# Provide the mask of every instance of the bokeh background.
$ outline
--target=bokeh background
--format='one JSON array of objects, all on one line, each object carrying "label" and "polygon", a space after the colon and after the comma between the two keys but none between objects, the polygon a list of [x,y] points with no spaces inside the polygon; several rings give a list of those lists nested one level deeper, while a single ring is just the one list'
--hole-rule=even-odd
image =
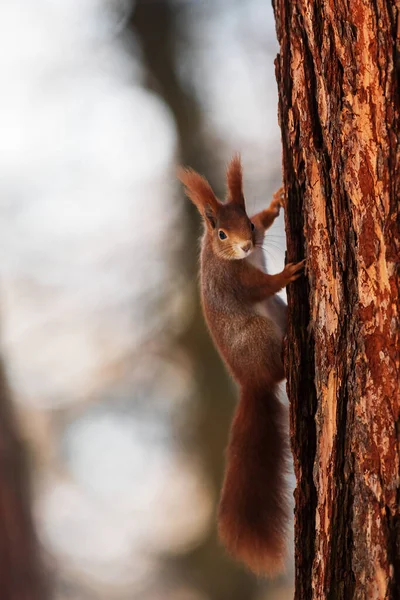
[{"label": "bokeh background", "polygon": [[[2,76],[0,123],[0,288],[1,352],[21,432],[33,472],[33,512],[56,600],[280,600],[293,597],[291,556],[286,575],[272,583],[258,581],[225,555],[215,536],[215,511],[223,470],[223,454],[237,393],[214,349],[203,324],[198,298],[197,265],[200,225],[196,211],[184,197],[175,177],[176,164],[188,164],[207,176],[219,194],[224,195],[224,167],[234,152],[241,151],[249,213],[265,207],[281,182],[280,132],[277,121],[277,94],[273,62],[278,49],[270,0],[7,0],[0,4],[0,61]],[[271,272],[281,270],[284,258],[284,230],[281,216],[268,236],[265,252]]]}]

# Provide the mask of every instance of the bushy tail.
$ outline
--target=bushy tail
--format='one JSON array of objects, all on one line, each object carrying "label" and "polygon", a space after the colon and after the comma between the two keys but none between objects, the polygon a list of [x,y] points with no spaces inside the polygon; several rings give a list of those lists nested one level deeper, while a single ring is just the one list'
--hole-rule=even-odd
[{"label": "bushy tail", "polygon": [[286,532],[288,520],[288,502],[285,478],[287,473],[288,447],[288,435],[286,424],[286,410],[277,397],[275,391],[247,388],[242,390],[240,401],[232,424],[227,453],[226,473],[220,501],[218,522],[219,536],[229,552],[237,559],[246,564],[249,569],[258,574],[275,575],[283,571],[286,551]]}]

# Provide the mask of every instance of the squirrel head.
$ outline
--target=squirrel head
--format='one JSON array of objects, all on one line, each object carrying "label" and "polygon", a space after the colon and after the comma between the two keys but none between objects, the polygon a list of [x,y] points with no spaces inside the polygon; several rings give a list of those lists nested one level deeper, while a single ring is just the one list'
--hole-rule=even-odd
[{"label": "squirrel head", "polygon": [[242,259],[250,255],[254,248],[255,240],[254,226],[248,217],[246,212],[242,181],[242,168],[239,155],[235,155],[229,164],[227,170],[227,198],[224,203],[217,199],[208,181],[202,176],[190,168],[179,168],[178,177],[185,187],[185,191],[190,200],[195,204],[203,218],[212,242],[214,253],[223,259],[232,260]]}]

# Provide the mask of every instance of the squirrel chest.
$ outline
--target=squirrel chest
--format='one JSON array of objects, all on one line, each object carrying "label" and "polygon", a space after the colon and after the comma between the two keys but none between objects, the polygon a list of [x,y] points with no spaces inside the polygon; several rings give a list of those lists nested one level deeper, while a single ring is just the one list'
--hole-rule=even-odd
[{"label": "squirrel chest", "polygon": [[201,257],[201,294],[203,309],[209,329],[217,345],[234,348],[242,345],[246,347],[252,340],[248,340],[248,322],[261,318],[267,320],[277,336],[283,337],[286,319],[286,305],[279,297],[275,296],[259,302],[244,301],[239,274],[241,269],[256,268],[253,261],[247,265],[247,259],[240,261],[226,261],[214,256],[212,249],[207,247],[207,243],[204,239]]}]

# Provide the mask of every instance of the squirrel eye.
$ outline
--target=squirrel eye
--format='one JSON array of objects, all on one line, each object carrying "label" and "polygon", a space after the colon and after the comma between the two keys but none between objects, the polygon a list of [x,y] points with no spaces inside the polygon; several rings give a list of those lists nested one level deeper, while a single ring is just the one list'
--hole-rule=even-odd
[{"label": "squirrel eye", "polygon": [[255,227],[253,223],[251,223],[251,230],[254,231]]},{"label": "squirrel eye", "polygon": [[220,230],[219,230],[218,234],[220,239],[223,240],[224,240],[228,237],[227,236],[224,231]]}]

